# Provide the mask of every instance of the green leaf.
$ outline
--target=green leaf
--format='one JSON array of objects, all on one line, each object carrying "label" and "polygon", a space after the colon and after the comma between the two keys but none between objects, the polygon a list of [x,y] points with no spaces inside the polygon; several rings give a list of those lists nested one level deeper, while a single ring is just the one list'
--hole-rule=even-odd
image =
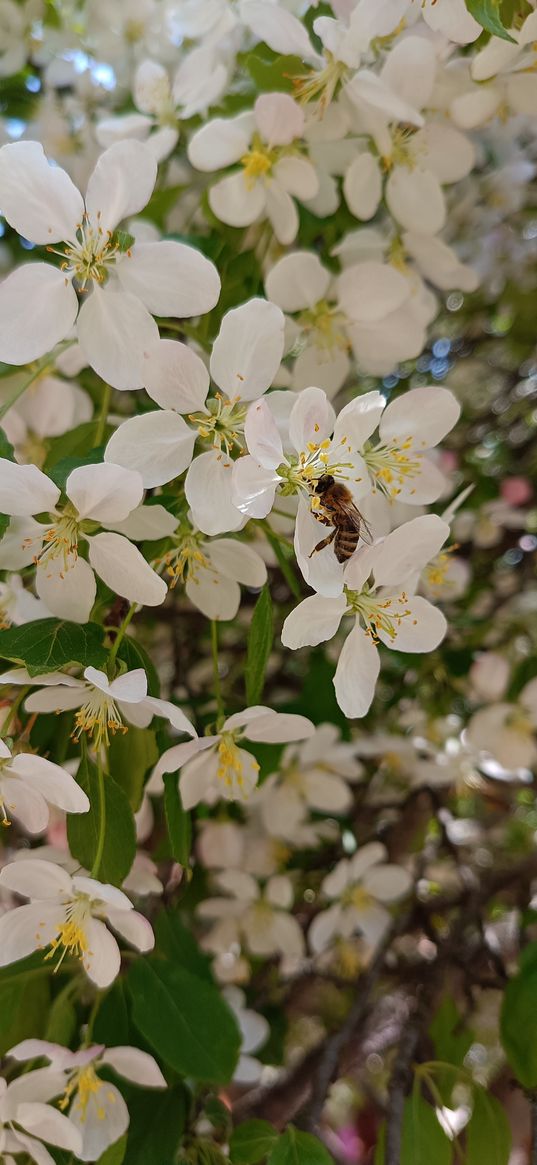
[{"label": "green leaf", "polygon": [[72,996],[72,985],[69,981],[54,999],[48,1012],[45,1039],[68,1047],[73,1037],[77,1026],[77,1015]]},{"label": "green leaf", "polygon": [[117,654],[117,659],[123,661],[127,666],[127,670],[134,670],[141,667],[145,670],[148,682],[148,694],[152,696],[160,696],[160,685],[158,675],[151,659],[139,642],[126,635],[123,640]]},{"label": "green leaf", "polygon": [[0,429],[0,457],[9,460],[13,462],[15,459],[14,450],[12,445],[9,441],[2,427]]},{"label": "green leaf", "polygon": [[178,966],[171,965],[158,958],[152,957],[136,961],[130,969],[127,979],[133,1002],[133,1019],[138,1029],[163,1060],[176,1071],[202,1081],[217,1084],[228,1083],[236,1064],[240,1045],[240,1034],[234,1017],[217,988]]},{"label": "green leaf", "polygon": [[[104,775],[105,809],[105,837],[103,853],[98,875],[101,881],[121,885],[131,868],[136,852],[136,832],[133,814],[126,794],[109,774]],[[84,756],[77,771],[77,781],[88,795],[91,807],[88,813],[79,815],[69,814],[67,818],[67,831],[69,846],[72,854],[87,870],[91,870],[96,855],[100,828],[99,786],[97,768]]]},{"label": "green leaf", "polygon": [[526,1088],[532,1090],[537,1088],[537,963],[530,958],[527,964],[507,985],[504,995],[500,1023],[501,1040],[510,1065],[521,1084]]},{"label": "green leaf", "polygon": [[80,464],[91,464],[102,460],[105,441],[112,431],[109,426],[103,435],[103,442],[97,450],[95,446],[99,424],[98,420],[90,420],[81,424],[59,436],[48,439],[48,451],[45,463],[45,470],[60,488],[64,488],[69,473]]},{"label": "green leaf", "polygon": [[21,1040],[35,1036],[39,1038],[44,1034],[50,995],[49,982],[46,975],[25,978],[18,978],[10,983],[0,984],[0,1012],[2,1019],[0,1034],[0,1056]]},{"label": "green leaf", "polygon": [[[433,1108],[423,1100],[419,1093],[415,1092],[404,1104],[401,1152],[399,1165],[451,1165],[453,1148],[452,1143],[445,1135],[439,1123]],[[385,1124],[380,1131],[373,1165],[385,1165]]]},{"label": "green leaf", "polygon": [[259,1119],[252,1119],[238,1126],[231,1136],[229,1149],[232,1165],[256,1165],[270,1152],[278,1138],[278,1134],[269,1122]]},{"label": "green leaf", "polygon": [[102,668],[107,661],[107,653],[103,645],[103,629],[94,623],[80,624],[49,618],[29,623],[0,632],[0,658],[25,665],[31,677],[62,669],[74,663]]},{"label": "green leaf", "polygon": [[248,637],[247,654],[245,670],[246,701],[249,706],[258,704],[262,694],[266,668],[273,642],[273,618],[272,605],[269,587],[265,585],[256,603],[253,614]]},{"label": "green leaf", "polygon": [[127,253],[133,245],[135,241],[135,237],[131,234],[125,231],[117,230],[113,234],[111,241],[110,239],[111,244],[115,244],[121,253]]},{"label": "green leaf", "polygon": [[179,1086],[162,1092],[152,1091],[151,1093],[132,1090],[132,1102],[129,1106],[130,1122],[128,1133],[126,1161],[131,1165],[170,1165],[174,1160],[185,1124],[186,1110],[185,1090]]},{"label": "green leaf", "polygon": [[131,1045],[133,1041],[129,1018],[125,987],[123,979],[117,979],[106,994],[98,1010],[93,1029],[93,1038],[98,1043],[103,1043],[109,1046],[122,1046]]},{"label": "green leaf", "polygon": [[149,769],[155,765],[159,755],[154,732],[149,729],[142,729],[131,725],[126,733],[117,733],[111,740],[109,751],[109,768],[115,781],[124,791],[134,812],[138,810],[142,800],[144,781]]},{"label": "green leaf", "polygon": [[96,1163],[96,1165],[122,1165],[125,1157],[127,1146],[127,1134],[124,1134],[121,1138],[109,1147]]},{"label": "green leaf", "polygon": [[268,1159],[268,1165],[334,1165],[333,1159],[324,1145],[315,1137],[310,1134],[297,1130],[293,1125],[289,1125],[285,1132],[279,1137]]},{"label": "green leaf", "polygon": [[499,38],[517,44],[514,39],[503,25],[500,13],[500,5],[499,0],[466,0],[466,7],[468,11],[474,18],[486,31]]},{"label": "green leaf", "polygon": [[510,1127],[505,1111],[496,1097],[487,1093],[483,1088],[477,1087],[475,1091],[472,1116],[466,1127],[466,1150],[464,1158],[465,1165],[497,1165],[507,1165],[511,1153],[512,1141]]},{"label": "green leaf", "polygon": [[445,996],[440,1005],[429,1029],[435,1048],[435,1060],[444,1061],[454,1065],[461,1065],[473,1041],[473,1034],[466,1028],[454,1001],[451,996]]},{"label": "green leaf", "polygon": [[186,867],[189,863],[192,839],[192,826],[190,814],[183,808],[177,775],[173,773],[167,773],[164,777],[165,792],[164,797],[165,814],[172,856],[177,862]]},{"label": "green leaf", "polygon": [[300,57],[292,55],[277,55],[265,45],[261,45],[243,57],[242,63],[250,75],[255,84],[257,91],[277,91],[294,92],[293,78],[304,75],[306,71],[304,64]]},{"label": "green leaf", "polygon": [[176,909],[160,911],[155,922],[155,931],[157,946],[157,953],[207,982],[213,983],[209,957],[199,948],[191,932],[182,922]]}]

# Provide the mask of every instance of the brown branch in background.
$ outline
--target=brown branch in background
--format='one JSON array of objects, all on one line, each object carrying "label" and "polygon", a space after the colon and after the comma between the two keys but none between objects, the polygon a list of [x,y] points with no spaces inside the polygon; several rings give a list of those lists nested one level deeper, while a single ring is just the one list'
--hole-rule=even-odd
[{"label": "brown branch in background", "polygon": [[435,993],[433,983],[435,976],[431,967],[429,982],[420,984],[407,1022],[401,1033],[396,1056],[389,1084],[386,1122],[385,1165],[400,1165],[404,1109],[405,1101],[410,1089],[412,1078],[412,1062],[422,1033],[429,1019]]}]

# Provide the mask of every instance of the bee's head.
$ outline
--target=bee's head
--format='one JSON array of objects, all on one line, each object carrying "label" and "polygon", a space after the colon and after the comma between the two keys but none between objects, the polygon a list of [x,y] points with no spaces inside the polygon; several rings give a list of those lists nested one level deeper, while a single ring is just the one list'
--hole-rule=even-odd
[{"label": "bee's head", "polygon": [[315,494],[321,495],[329,489],[335,484],[335,480],[333,476],[329,474],[323,474],[319,479],[315,487]]}]

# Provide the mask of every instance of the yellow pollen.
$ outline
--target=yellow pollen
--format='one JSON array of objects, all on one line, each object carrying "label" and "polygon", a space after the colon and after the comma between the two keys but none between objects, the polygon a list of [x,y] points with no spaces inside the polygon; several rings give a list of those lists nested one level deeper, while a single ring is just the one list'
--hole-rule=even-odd
[{"label": "yellow pollen", "polygon": [[[223,732],[218,747],[218,756],[219,762],[217,772],[218,779],[223,782],[228,795],[246,796],[249,790],[245,786],[242,760],[232,732]],[[259,770],[257,762],[253,761],[254,769]]]},{"label": "yellow pollen", "polygon": [[255,184],[256,180],[261,177],[270,172],[273,164],[273,159],[269,151],[259,147],[253,149],[244,155],[241,159],[241,163],[244,169],[244,175],[247,186],[251,189]]},{"label": "yellow pollen", "polygon": [[110,732],[114,735],[117,731],[124,734],[129,730],[123,722],[115,701],[109,696],[89,684],[86,688],[88,694],[85,702],[76,714],[75,719],[75,725],[72,735],[72,739],[79,740],[83,732],[92,735],[95,748],[99,749],[103,745],[108,747],[110,743]]},{"label": "yellow pollen", "polygon": [[[88,952],[88,941],[84,925],[89,915],[89,899],[84,895],[80,895],[67,905],[65,912],[65,917],[58,927],[57,935],[50,944],[50,949],[45,956],[45,960],[52,959],[58,950],[61,950],[60,957],[54,969],[56,973],[67,954],[82,960]],[[35,937],[39,939],[39,934]]]}]

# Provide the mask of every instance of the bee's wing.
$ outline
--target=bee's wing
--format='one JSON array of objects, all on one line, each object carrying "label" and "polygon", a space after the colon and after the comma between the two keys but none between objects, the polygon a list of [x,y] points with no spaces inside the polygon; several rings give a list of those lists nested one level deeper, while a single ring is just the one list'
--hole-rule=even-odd
[{"label": "bee's wing", "polygon": [[352,501],[341,503],[339,507],[341,514],[345,514],[347,520],[361,537],[365,543],[372,544],[374,540],[370,527],[360,512]]}]

